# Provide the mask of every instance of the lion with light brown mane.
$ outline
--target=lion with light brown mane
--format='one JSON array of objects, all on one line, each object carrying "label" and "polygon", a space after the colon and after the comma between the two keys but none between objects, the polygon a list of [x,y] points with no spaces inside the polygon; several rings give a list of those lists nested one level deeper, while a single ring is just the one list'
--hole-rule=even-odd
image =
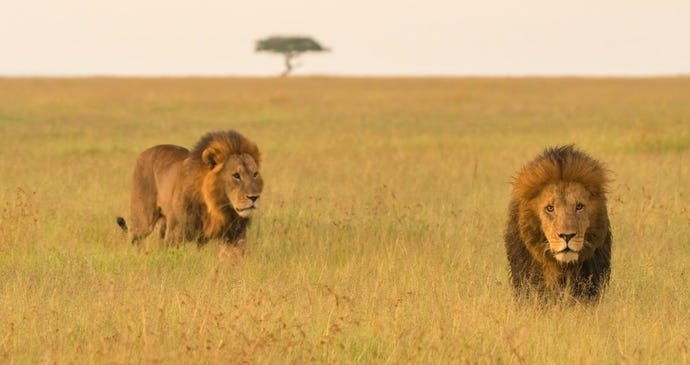
[{"label": "lion with light brown mane", "polygon": [[609,280],[612,236],[606,206],[606,185],[609,180],[606,170],[601,163],[569,145],[547,149],[520,171],[514,181],[512,199],[509,206],[509,216],[505,237],[505,246],[510,266],[510,279],[517,297],[535,294],[541,298],[553,298],[570,297],[577,300],[592,301],[597,300]]},{"label": "lion with light brown mane", "polygon": [[160,145],[149,148],[139,155],[133,172],[130,208],[130,223],[129,228],[122,217],[117,217],[118,224],[129,233],[130,240],[134,243],[146,238],[158,225],[161,237],[167,243],[175,243],[186,240],[195,240],[202,243],[212,239],[220,239],[233,244],[244,242],[247,227],[254,212],[263,189],[263,180],[259,170],[261,161],[258,146],[235,131],[212,132],[202,137],[191,151],[176,145]]}]

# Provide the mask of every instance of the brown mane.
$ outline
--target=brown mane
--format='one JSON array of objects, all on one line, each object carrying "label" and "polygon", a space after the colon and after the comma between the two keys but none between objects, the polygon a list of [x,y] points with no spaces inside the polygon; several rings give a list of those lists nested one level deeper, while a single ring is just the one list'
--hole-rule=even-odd
[{"label": "brown mane", "polygon": [[210,148],[215,151],[219,156],[228,156],[234,154],[240,154],[245,153],[250,155],[260,167],[261,162],[261,158],[259,150],[257,146],[236,131],[231,130],[226,132],[211,132],[201,137],[190,152],[189,157],[195,164],[203,164],[203,153]]},{"label": "brown mane", "polygon": [[[510,266],[510,277],[516,294],[535,293],[542,297],[557,293],[579,298],[596,299],[608,281],[610,270],[610,254],[612,237],[606,207],[606,193],[609,180],[608,173],[603,164],[570,145],[553,148],[549,148],[521,169],[514,180],[512,197],[509,207],[509,217],[504,237],[506,250]],[[584,244],[576,262],[559,262],[548,248],[548,239],[543,227],[549,223],[540,218],[544,213],[537,202],[546,194],[545,189],[564,188],[574,184],[583,187],[587,193],[588,205],[587,210],[588,224],[586,232],[581,232],[584,238]],[[579,217],[574,213],[570,213],[566,210],[564,214],[569,214],[573,217]]]},{"label": "brown mane", "polygon": [[588,191],[595,195],[604,197],[608,183],[607,172],[601,163],[582,152],[575,149],[573,145],[566,145],[547,149],[530,163],[523,168],[514,180],[514,193],[516,198],[522,201],[528,201],[534,198],[546,185],[564,181],[574,181],[583,184]]}]

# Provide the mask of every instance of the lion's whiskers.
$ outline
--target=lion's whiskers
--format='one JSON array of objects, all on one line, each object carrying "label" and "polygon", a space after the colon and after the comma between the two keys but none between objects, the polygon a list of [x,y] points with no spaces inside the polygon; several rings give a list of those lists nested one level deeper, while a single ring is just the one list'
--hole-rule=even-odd
[{"label": "lion's whiskers", "polygon": [[231,202],[226,203],[218,206],[220,207],[218,208],[222,208],[220,209],[227,207],[233,207]]}]

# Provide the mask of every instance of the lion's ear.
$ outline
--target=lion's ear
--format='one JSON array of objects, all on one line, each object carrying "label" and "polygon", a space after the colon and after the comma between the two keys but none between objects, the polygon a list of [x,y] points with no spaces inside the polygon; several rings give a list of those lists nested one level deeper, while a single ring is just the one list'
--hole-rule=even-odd
[{"label": "lion's ear", "polygon": [[221,157],[219,153],[216,149],[210,147],[206,149],[205,149],[202,154],[202,160],[208,167],[209,165],[209,169],[213,169],[219,164],[222,162]]}]

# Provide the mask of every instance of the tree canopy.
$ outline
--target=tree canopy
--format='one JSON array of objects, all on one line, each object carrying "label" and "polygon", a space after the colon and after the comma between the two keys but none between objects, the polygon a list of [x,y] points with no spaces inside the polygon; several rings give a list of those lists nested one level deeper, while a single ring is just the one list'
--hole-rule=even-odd
[{"label": "tree canopy", "polygon": [[256,52],[265,52],[278,53],[284,55],[285,59],[285,70],[282,74],[282,76],[287,76],[295,66],[292,63],[293,59],[305,52],[323,52],[329,50],[310,37],[275,36],[266,38],[256,41]]},{"label": "tree canopy", "polygon": [[295,37],[273,36],[257,41],[256,50],[258,52],[264,51],[278,53],[301,53],[311,51],[316,52],[327,51],[327,48],[323,47],[315,40],[309,37]]}]

